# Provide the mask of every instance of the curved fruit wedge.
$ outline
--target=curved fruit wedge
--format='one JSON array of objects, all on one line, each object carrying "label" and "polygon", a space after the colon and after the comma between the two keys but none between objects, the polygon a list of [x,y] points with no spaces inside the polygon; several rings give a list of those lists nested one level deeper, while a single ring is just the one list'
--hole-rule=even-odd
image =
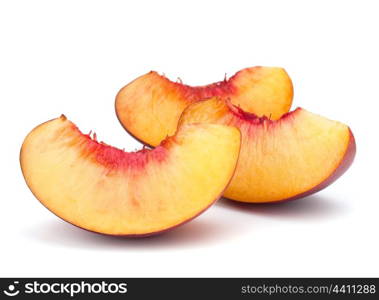
[{"label": "curved fruit wedge", "polygon": [[178,82],[174,82],[152,71],[138,78],[120,90],[116,98],[115,106],[118,118],[126,130],[137,139],[146,144],[156,146],[165,138],[175,133],[180,115],[189,104],[215,96],[230,98],[231,102],[254,114],[270,116],[275,119],[288,112],[291,106],[293,94],[293,89],[291,80],[284,69],[269,67],[254,67],[241,70],[229,79],[205,86],[193,87]]},{"label": "curved fruit wedge", "polygon": [[20,161],[25,180],[33,193],[50,211],[70,223],[85,229],[103,234],[132,236],[147,235],[164,231],[190,220],[201,213],[220,197],[233,175],[238,157],[240,145],[240,134],[237,128],[209,124],[182,126],[175,136],[168,138],[159,146],[152,150],[144,149],[134,153],[128,153],[92,139],[89,135],[83,135],[74,124],[63,116],[36,127],[26,138],[22,147]]},{"label": "curved fruit wedge", "polygon": [[259,118],[242,110],[226,101],[214,98],[190,105],[184,112],[178,124],[185,124],[197,122],[225,124],[235,126],[240,129],[242,138],[241,151],[235,175],[225,192],[224,196],[233,200],[244,202],[273,202],[298,198],[314,193],[326,187],[343,174],[350,166],[354,158],[356,150],[354,137],[349,127],[341,123],[324,118],[299,108],[285,115],[277,121],[272,121],[266,118]]}]

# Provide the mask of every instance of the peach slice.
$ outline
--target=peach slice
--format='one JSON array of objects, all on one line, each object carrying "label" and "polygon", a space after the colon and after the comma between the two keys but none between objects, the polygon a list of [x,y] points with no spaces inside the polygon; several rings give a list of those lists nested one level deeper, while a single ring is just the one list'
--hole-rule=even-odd
[{"label": "peach slice", "polygon": [[27,184],[37,199],[52,212],[69,223],[94,232],[112,235],[137,236],[153,234],[169,229],[188,221],[201,213],[220,197],[233,175],[238,157],[240,145],[240,134],[237,128],[214,124],[185,125],[178,130],[175,136],[168,138],[153,150],[144,149],[134,153],[128,153],[100,142],[87,135],[82,134],[74,124],[63,116],[40,125],[30,132],[23,143],[20,157],[21,167]]},{"label": "peach slice", "polygon": [[138,78],[121,89],[117,95],[115,105],[118,118],[125,129],[137,139],[148,145],[156,146],[165,138],[175,133],[180,115],[189,104],[214,96],[230,98],[231,102],[247,111],[260,116],[264,115],[269,116],[273,119],[278,119],[283,114],[288,112],[291,106],[293,94],[293,89],[291,80],[284,69],[272,67],[252,67],[240,71],[227,80],[205,86],[193,87],[178,82],[174,82],[152,71]]},{"label": "peach slice", "polygon": [[241,151],[235,175],[225,192],[224,196],[233,200],[244,202],[273,202],[299,198],[316,192],[328,186],[343,174],[352,163],[356,152],[355,140],[349,127],[341,123],[327,119],[299,108],[283,116],[280,120],[272,121],[265,117],[260,118],[246,112],[226,101],[219,99],[213,98],[190,105],[183,113],[179,122],[180,125],[191,123],[215,123],[235,126],[240,129],[242,138]]}]

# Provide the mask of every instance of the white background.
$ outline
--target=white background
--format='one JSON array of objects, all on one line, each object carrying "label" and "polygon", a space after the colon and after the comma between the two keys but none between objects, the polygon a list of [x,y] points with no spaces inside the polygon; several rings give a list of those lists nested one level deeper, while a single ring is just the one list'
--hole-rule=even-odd
[{"label": "white background", "polygon": [[[1,121],[0,276],[379,276],[378,254],[379,250],[378,232],[379,224],[378,170],[379,46],[379,9],[375,1],[190,1],[30,1],[1,1],[0,8],[0,81]],[[171,80],[179,77],[186,83],[194,85],[205,84],[223,79],[225,73],[232,76],[238,69],[256,65],[285,67],[293,80],[295,90],[294,107],[301,106],[311,111],[350,125],[356,137],[357,157],[351,169],[333,185],[315,195],[297,201],[275,205],[243,207],[222,200],[197,219],[167,234],[138,240],[115,238],[88,233],[63,222],[41,206],[28,189],[23,179],[18,161],[20,147],[26,134],[38,124],[64,113],[85,132],[94,129],[102,141],[132,151],[141,146],[120,127],[114,112],[114,98],[119,88],[135,78],[151,70],[163,71]]]}]

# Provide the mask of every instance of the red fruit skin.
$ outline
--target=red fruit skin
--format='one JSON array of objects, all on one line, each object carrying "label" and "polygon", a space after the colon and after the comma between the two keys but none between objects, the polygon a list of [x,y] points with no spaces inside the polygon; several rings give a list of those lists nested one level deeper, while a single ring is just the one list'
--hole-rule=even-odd
[{"label": "red fruit skin", "polygon": [[350,137],[348,146],[346,151],[339,165],[329,177],[324,181],[310,190],[290,198],[281,201],[290,200],[294,200],[308,196],[322,190],[327,187],[334,182],[345,173],[352,164],[354,160],[356,153],[356,145],[354,136],[351,130],[349,128]]},{"label": "red fruit skin", "polygon": [[354,160],[356,153],[356,145],[354,136],[351,130],[349,128],[350,137],[348,146],[344,155],[339,165],[329,177],[318,185],[307,191],[289,198],[286,198],[281,200],[269,202],[242,202],[234,200],[229,198],[224,197],[226,199],[243,204],[249,205],[272,204],[276,204],[303,198],[318,192],[324,189],[334,182],[346,172],[352,164]]},{"label": "red fruit skin", "polygon": [[[102,236],[105,236],[117,238],[134,239],[155,236],[168,232],[177,228],[191,221],[196,218],[207,210],[213,205],[221,198],[232,179],[235,173],[237,164],[234,169],[233,173],[228,183],[223,190],[210,204],[197,214],[191,218],[186,220],[171,227],[162,230],[156,231],[151,232],[143,234],[128,234],[124,235],[120,234],[111,234],[99,232],[91,230],[84,228],[72,223],[58,215],[53,211],[48,208],[42,201],[38,201],[39,203],[54,215],[63,221],[73,226],[82,230]],[[38,200],[37,195],[33,192],[31,187],[29,186],[22,170],[22,165],[21,161],[22,153],[22,147],[19,155],[19,159],[21,167],[22,174],[27,185],[28,185],[29,189],[36,199]],[[98,144],[102,144],[96,141],[92,140],[92,139],[89,135],[81,134],[86,137],[87,137],[90,143],[94,142]],[[106,146],[112,149],[109,151],[123,151],[110,146]],[[53,119],[40,124],[36,128],[40,126],[53,120]],[[62,114],[61,118],[66,119],[66,116]],[[74,128],[77,130],[80,130],[75,126]],[[165,140],[162,142],[170,142]],[[145,151],[142,148],[141,152]]]},{"label": "red fruit skin", "polygon": [[[189,219],[177,224],[174,226],[161,230],[147,233],[143,234],[129,234],[125,235],[115,234],[109,234],[95,231],[84,228],[72,223],[58,215],[53,211],[49,209],[46,205],[39,201],[38,202],[50,212],[64,222],[74,226],[75,227],[88,232],[103,236],[116,237],[128,239],[127,238],[133,239],[134,238],[142,238],[154,236],[162,234],[170,231],[187,223],[191,221],[203,213],[220,199],[224,192],[227,186],[226,186],[224,190],[220,193],[220,195],[216,197],[212,203],[211,203],[196,215]],[[36,199],[38,199],[36,194],[32,191],[30,186],[28,185],[29,189]],[[230,180],[228,184],[230,183],[231,179]]]},{"label": "red fruit skin", "polygon": [[[218,97],[228,99],[236,93],[238,93],[239,86],[238,86],[236,81],[248,71],[250,75],[260,71],[264,67],[260,66],[255,66],[253,67],[245,68],[237,72],[232,76],[228,78],[225,76],[224,80],[201,86],[193,86],[185,84],[180,80],[175,82],[169,79],[164,75],[161,75],[157,72],[152,70],[149,72],[135,79],[128,84],[129,85],[138,80],[139,78],[149,74],[153,74],[163,80],[169,86],[171,90],[177,91],[181,96],[181,100],[186,102],[189,105],[196,102],[214,97]],[[136,140],[142,144],[150,148],[154,148],[154,146],[144,141],[131,132],[123,123],[117,107],[117,102],[115,102],[115,111],[117,118],[124,130]],[[293,97],[293,88],[291,80],[290,83]],[[118,96],[122,89],[121,89],[116,97],[117,101]],[[292,104],[292,97],[291,102]]]},{"label": "red fruit skin", "polygon": [[[110,234],[94,231],[84,228],[72,223],[65,219],[59,216],[54,212],[51,210],[40,201],[38,201],[40,204],[57,217],[67,223],[74,226],[75,227],[88,232],[103,236],[113,237],[115,238],[119,237],[120,238],[131,239],[144,238],[148,237],[155,236],[168,232],[177,228],[191,221],[196,218],[207,210],[213,205],[221,198],[234,175],[236,169],[235,167],[233,174],[233,175],[224,189],[214,200],[214,201],[197,214],[191,218],[186,220],[171,227],[161,230],[147,233],[143,234],[129,234],[125,235],[115,234]],[[29,186],[30,190],[34,196],[38,199],[36,194],[34,194],[30,188]]]}]

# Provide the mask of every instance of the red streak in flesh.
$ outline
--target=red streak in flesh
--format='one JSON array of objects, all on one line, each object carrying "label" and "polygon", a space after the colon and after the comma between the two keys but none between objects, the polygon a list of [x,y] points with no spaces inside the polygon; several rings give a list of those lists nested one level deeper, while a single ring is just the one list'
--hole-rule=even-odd
[{"label": "red streak in flesh", "polygon": [[186,85],[180,85],[180,89],[183,94],[185,98],[191,101],[197,101],[217,96],[221,97],[225,97],[233,93],[234,88],[227,79],[219,82],[204,86],[196,86],[194,87]]},{"label": "red streak in flesh", "polygon": [[238,93],[238,89],[239,85],[238,81],[240,77],[246,75],[251,76],[258,71],[263,67],[257,66],[240,70],[228,79],[227,79],[225,74],[224,80],[210,84],[202,86],[193,86],[187,85],[182,83],[181,78],[176,82],[169,80],[165,75],[161,75],[155,71],[150,71],[150,74],[157,77],[161,79],[165,82],[167,86],[167,90],[175,90],[182,95],[182,99],[189,102],[195,102],[201,100],[218,96],[226,98]]},{"label": "red streak in flesh", "polygon": [[74,125],[79,135],[79,139],[81,146],[82,155],[85,157],[91,157],[95,162],[104,166],[109,169],[143,169],[148,162],[157,162],[159,163],[165,161],[168,156],[168,151],[167,147],[163,145],[152,149],[148,149],[144,148],[135,152],[125,152],[125,151],[109,145],[103,142],[98,142],[95,133],[92,138],[90,134],[84,134]]},{"label": "red streak in flesh", "polygon": [[181,81],[177,82],[172,81],[163,75],[159,75],[156,71],[150,71],[154,74],[158,76],[165,81],[168,86],[168,90],[174,89],[180,93],[185,100],[190,102],[194,102],[205,99],[217,96],[222,97],[227,97],[236,92],[236,88],[233,84],[232,81],[238,73],[232,77],[228,79],[225,78],[223,81],[216,82],[208,85],[202,86],[192,86],[184,84]]},{"label": "red streak in flesh", "polygon": [[232,104],[229,100],[225,100],[226,105],[228,106],[229,110],[235,117],[244,122],[247,122],[253,125],[259,125],[263,124],[272,125],[277,124],[287,119],[291,118],[301,111],[301,108],[297,108],[294,110],[283,115],[280,119],[276,120],[271,120],[270,117],[264,116],[260,117],[252,113],[247,112],[243,110],[239,107],[235,105]]},{"label": "red streak in flesh", "polygon": [[263,67],[258,66],[241,70],[236,73],[227,80],[226,75],[224,80],[207,85],[203,86],[194,86],[186,85],[180,82],[176,82],[174,83],[177,87],[183,94],[184,98],[192,102],[214,97],[218,97],[225,98],[229,97],[234,94],[238,92],[238,84],[234,83],[239,79],[240,76],[244,76],[244,74],[248,74],[250,76]]}]

